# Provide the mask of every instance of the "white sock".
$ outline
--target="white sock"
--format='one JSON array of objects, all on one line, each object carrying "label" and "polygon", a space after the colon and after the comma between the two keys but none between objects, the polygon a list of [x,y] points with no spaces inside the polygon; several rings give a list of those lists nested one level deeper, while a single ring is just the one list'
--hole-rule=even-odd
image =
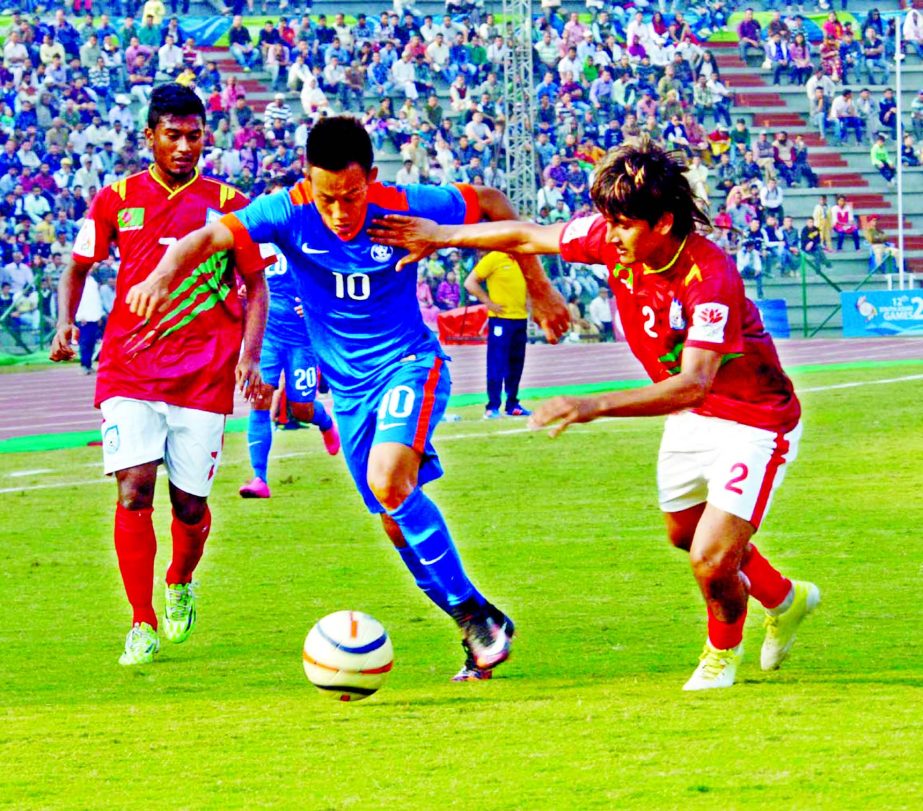
[{"label": "white sock", "polygon": [[766,610],[768,614],[775,616],[782,614],[791,607],[794,597],[794,584],[793,584],[788,594],[779,605],[773,608],[767,608]]}]

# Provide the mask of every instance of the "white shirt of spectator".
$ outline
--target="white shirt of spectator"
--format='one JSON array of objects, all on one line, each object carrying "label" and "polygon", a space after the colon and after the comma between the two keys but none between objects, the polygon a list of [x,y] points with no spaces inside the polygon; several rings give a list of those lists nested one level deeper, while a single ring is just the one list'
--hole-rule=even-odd
[{"label": "white shirt of spectator", "polygon": [[83,292],[75,316],[76,323],[85,322],[98,322],[103,316],[103,310],[98,283],[92,275],[88,273]]},{"label": "white shirt of spectator", "polygon": [[164,44],[158,51],[158,69],[162,72],[174,71],[183,66],[183,50],[174,44],[170,45]]},{"label": "white shirt of spectator", "polygon": [[419,32],[424,43],[428,45],[430,43],[434,41],[436,34],[439,30],[431,21],[429,24],[425,24],[420,27]]},{"label": "white shirt of spectator", "polygon": [[603,299],[597,296],[590,303],[588,309],[588,320],[599,328],[612,324],[613,318],[610,299]]},{"label": "white shirt of spectator", "polygon": [[440,43],[436,39],[426,47],[426,53],[433,65],[438,69],[444,69],[449,60],[449,49],[444,40]]}]

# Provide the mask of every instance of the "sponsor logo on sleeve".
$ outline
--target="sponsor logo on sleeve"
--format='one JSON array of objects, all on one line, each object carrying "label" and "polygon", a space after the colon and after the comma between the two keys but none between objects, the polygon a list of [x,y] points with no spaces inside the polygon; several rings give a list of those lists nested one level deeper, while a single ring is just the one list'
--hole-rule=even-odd
[{"label": "sponsor logo on sleeve", "polygon": [[117,221],[118,231],[123,232],[141,230],[144,224],[144,208],[140,207],[133,207],[119,210],[117,216]]},{"label": "sponsor logo on sleeve", "polygon": [[602,215],[597,215],[592,216],[577,218],[568,223],[562,235],[561,242],[566,243],[586,237],[595,221]]},{"label": "sponsor logo on sleeve", "polygon": [[76,237],[73,249],[73,253],[85,257],[94,257],[96,246],[96,229],[94,220],[86,217]]},{"label": "sponsor logo on sleeve", "polygon": [[727,305],[715,302],[696,305],[693,312],[692,325],[688,332],[688,340],[706,342],[719,344],[724,342],[729,309]]}]

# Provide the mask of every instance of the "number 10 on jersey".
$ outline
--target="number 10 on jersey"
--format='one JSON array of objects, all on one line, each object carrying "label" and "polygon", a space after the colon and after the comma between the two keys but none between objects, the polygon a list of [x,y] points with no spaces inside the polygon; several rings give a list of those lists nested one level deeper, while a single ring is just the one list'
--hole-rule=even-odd
[{"label": "number 10 on jersey", "polygon": [[338,272],[333,272],[335,279],[335,291],[336,297],[341,299],[348,298],[359,301],[368,299],[370,294],[370,280],[367,274],[359,273],[345,274]]}]

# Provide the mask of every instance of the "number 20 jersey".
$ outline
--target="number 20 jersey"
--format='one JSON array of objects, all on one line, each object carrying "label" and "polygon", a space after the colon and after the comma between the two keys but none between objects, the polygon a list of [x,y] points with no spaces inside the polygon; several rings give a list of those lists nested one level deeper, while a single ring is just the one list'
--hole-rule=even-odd
[{"label": "number 20 jersey", "polygon": [[424,324],[416,297],[416,277],[412,267],[396,273],[395,264],[407,251],[375,244],[365,231],[374,219],[392,213],[427,217],[448,225],[477,221],[481,216],[476,194],[470,187],[398,186],[374,182],[368,188],[368,208],[363,226],[353,239],[344,243],[324,223],[303,181],[289,191],[261,197],[242,210],[221,219],[239,239],[274,243],[286,257],[301,299],[311,344],[334,394],[341,401],[362,398],[403,360],[413,355],[443,355],[437,340]]}]

